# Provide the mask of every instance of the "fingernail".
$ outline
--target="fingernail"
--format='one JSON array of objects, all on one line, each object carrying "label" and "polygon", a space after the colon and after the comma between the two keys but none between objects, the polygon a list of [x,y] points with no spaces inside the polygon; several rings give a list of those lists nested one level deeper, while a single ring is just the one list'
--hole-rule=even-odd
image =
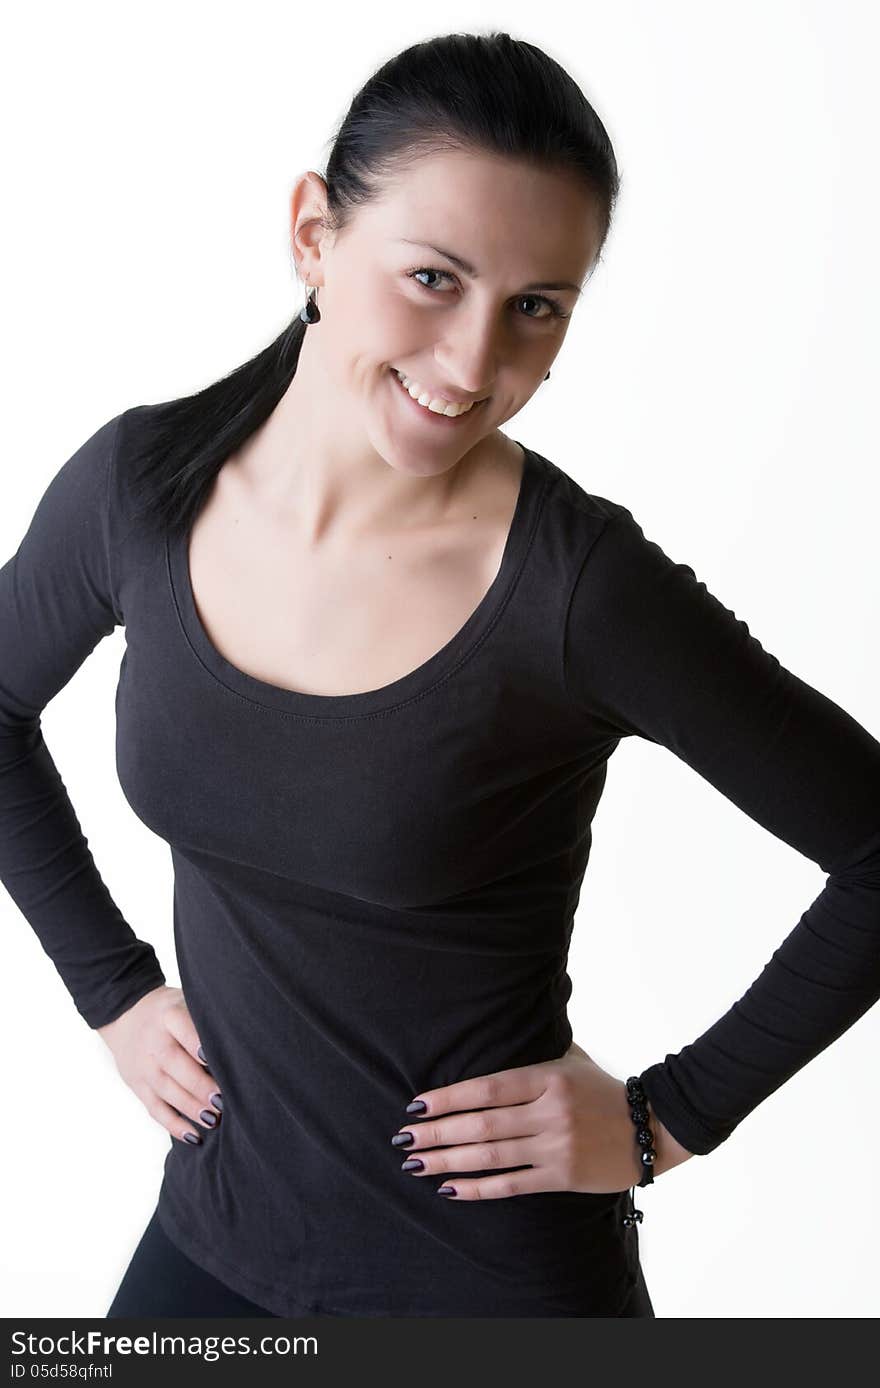
[{"label": "fingernail", "polygon": [[214,1113],[207,1109],[203,1109],[200,1113],[199,1117],[208,1127],[215,1127],[219,1120],[219,1115]]},{"label": "fingernail", "polygon": [[391,1140],[393,1146],[410,1146],[414,1141],[414,1135],[410,1132],[405,1132],[394,1135]]},{"label": "fingernail", "polygon": [[424,1167],[424,1162],[420,1159],[416,1158],[412,1158],[406,1160],[401,1166],[401,1171],[409,1171],[422,1170]]},{"label": "fingernail", "polygon": [[420,1114],[427,1111],[427,1104],[421,1100],[414,1100],[406,1106],[405,1112],[408,1114]]},{"label": "fingernail", "polygon": [[223,1108],[222,1096],[219,1092],[210,1095],[210,1101],[218,1110],[222,1112]]},{"label": "fingernail", "polygon": [[455,1188],[451,1186],[445,1185],[437,1189],[436,1193],[443,1196],[455,1196],[457,1193]]},{"label": "fingernail", "polygon": [[199,1058],[205,1063],[207,1063],[205,1055],[202,1046],[200,1045],[197,1053]]},{"label": "fingernail", "polygon": [[202,1141],[201,1137],[191,1132],[184,1133],[184,1140],[191,1144],[198,1144]]}]

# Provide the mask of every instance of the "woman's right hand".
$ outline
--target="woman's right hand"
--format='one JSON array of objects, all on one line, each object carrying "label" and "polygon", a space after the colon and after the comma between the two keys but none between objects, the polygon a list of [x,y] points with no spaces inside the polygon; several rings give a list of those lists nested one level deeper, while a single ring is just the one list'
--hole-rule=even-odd
[{"label": "woman's right hand", "polygon": [[122,1078],[144,1105],[151,1116],[174,1137],[191,1143],[203,1141],[198,1129],[213,1128],[219,1123],[222,1100],[217,1083],[198,1058],[200,1042],[180,988],[163,985],[149,992],[113,1022],[96,1029],[111,1050]]}]

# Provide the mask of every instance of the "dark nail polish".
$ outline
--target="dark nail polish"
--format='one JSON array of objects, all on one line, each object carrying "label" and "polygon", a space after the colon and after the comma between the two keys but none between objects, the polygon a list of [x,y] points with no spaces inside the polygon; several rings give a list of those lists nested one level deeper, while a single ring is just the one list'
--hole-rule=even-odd
[{"label": "dark nail polish", "polygon": [[421,1159],[415,1158],[409,1158],[401,1166],[401,1171],[409,1171],[422,1170],[424,1167],[424,1163]]},{"label": "dark nail polish", "polygon": [[208,1127],[215,1127],[219,1120],[219,1116],[207,1109],[203,1109],[200,1113],[199,1117]]},{"label": "dark nail polish", "polygon": [[424,1100],[414,1100],[406,1106],[405,1112],[408,1114],[420,1114],[427,1111],[427,1106]]},{"label": "dark nail polish", "polygon": [[202,1140],[200,1136],[190,1132],[184,1133],[184,1141],[185,1141],[191,1144],[200,1144]]},{"label": "dark nail polish", "polygon": [[222,1096],[219,1092],[211,1095],[210,1097],[210,1101],[218,1110],[222,1112],[223,1108]]},{"label": "dark nail polish", "polygon": [[409,1146],[415,1141],[413,1134],[409,1132],[399,1133],[392,1137],[391,1141],[393,1146]]},{"label": "dark nail polish", "polygon": [[199,1058],[205,1063],[207,1063],[202,1046],[200,1045],[197,1053]]},{"label": "dark nail polish", "polygon": [[454,1187],[445,1185],[437,1189],[436,1193],[446,1197],[451,1196],[455,1196],[457,1193]]}]

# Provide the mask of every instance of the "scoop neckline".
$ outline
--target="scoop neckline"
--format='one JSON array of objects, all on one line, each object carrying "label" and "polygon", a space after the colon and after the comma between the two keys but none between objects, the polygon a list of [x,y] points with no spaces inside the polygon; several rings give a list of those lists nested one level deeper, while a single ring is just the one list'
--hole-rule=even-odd
[{"label": "scoop neckline", "polygon": [[251,675],[228,660],[211,641],[197,611],[189,570],[189,545],[191,525],[166,536],[165,547],[169,581],[179,620],[192,653],[217,682],[248,701],[289,715],[317,718],[355,717],[390,711],[428,693],[453,673],[486,638],[512,592],[531,544],[547,479],[538,454],[517,440],[511,440],[523,450],[524,460],[517,499],[498,571],[483,598],[455,634],[437,651],[417,667],[393,681],[375,689],[338,695],[324,695],[286,688]]}]

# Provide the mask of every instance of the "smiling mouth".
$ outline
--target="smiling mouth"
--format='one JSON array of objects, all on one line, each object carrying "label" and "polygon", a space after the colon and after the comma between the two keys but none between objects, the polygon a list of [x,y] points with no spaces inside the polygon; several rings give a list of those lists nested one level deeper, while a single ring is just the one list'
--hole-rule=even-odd
[{"label": "smiling mouth", "polygon": [[[395,377],[402,390],[421,411],[436,419],[454,420],[470,414],[484,404],[489,396],[473,402],[445,401],[444,397],[437,396],[433,400],[426,389],[418,396],[414,395],[405,381],[412,385],[421,383],[415,382],[398,368],[391,365],[389,369]],[[436,408],[442,404],[444,408]]]}]

